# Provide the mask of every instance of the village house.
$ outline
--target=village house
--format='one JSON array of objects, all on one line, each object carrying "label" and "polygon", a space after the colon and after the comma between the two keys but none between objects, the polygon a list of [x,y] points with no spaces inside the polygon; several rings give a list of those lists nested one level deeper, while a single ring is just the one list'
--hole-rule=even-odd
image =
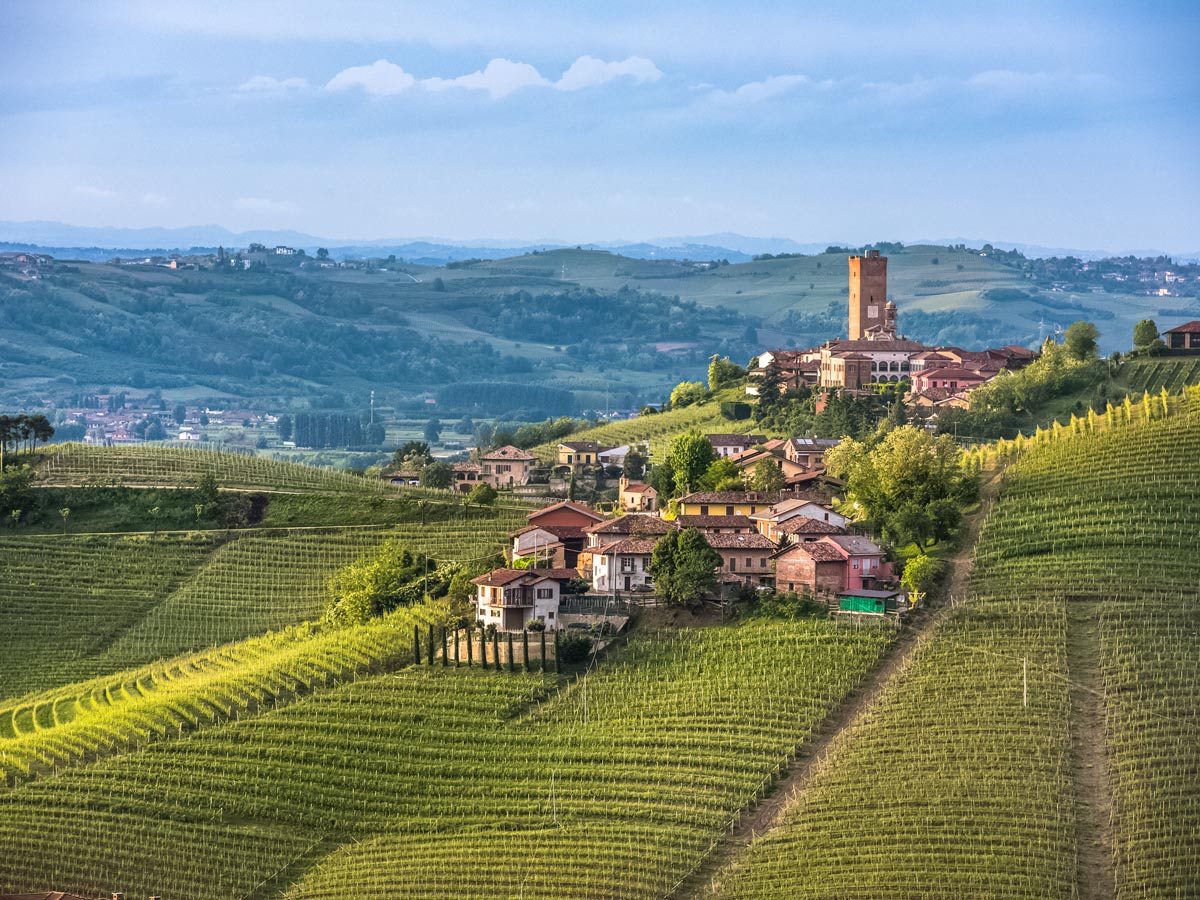
[{"label": "village house", "polygon": [[528,484],[530,473],[537,460],[535,455],[511,445],[507,445],[489,451],[480,455],[481,479],[496,489]]},{"label": "village house", "polygon": [[677,510],[679,515],[724,515],[731,516],[736,515],[753,516],[758,512],[795,495],[787,492],[757,491],[698,491],[687,495],[677,500]]},{"label": "village house", "polygon": [[677,515],[675,522],[680,528],[691,528],[705,533],[720,534],[738,534],[753,533],[757,531],[754,523],[749,517],[742,515]]},{"label": "village house", "polygon": [[718,457],[732,457],[744,452],[766,440],[763,435],[737,434],[722,434],[707,434],[706,435]]},{"label": "village house", "polygon": [[548,564],[558,567],[576,567],[580,553],[588,542],[586,528],[605,521],[603,516],[587,507],[570,501],[563,501],[528,514],[526,526],[509,534],[513,541],[511,556],[513,560],[531,558],[540,564]]},{"label": "village house", "polygon": [[599,592],[652,590],[654,584],[649,567],[658,537],[630,537],[603,544],[592,552],[592,584],[594,589]]},{"label": "village house", "polygon": [[881,547],[865,537],[858,535],[827,535],[813,542],[788,543],[774,554],[776,587],[783,591],[803,591],[829,597],[848,590],[873,589],[881,582],[892,578],[892,568]]},{"label": "village house", "polygon": [[805,351],[795,350],[768,350],[758,355],[749,371],[750,381],[745,390],[748,395],[758,396],[760,392],[760,383],[766,377],[768,370],[773,368],[779,383],[780,393],[798,389],[802,386],[813,386],[817,383],[819,364],[806,357]]},{"label": "village house", "polygon": [[761,534],[778,543],[782,542],[784,533],[781,526],[795,518],[807,518],[844,529],[848,519],[811,497],[799,496],[791,496],[749,517]]},{"label": "village house", "polygon": [[799,464],[812,471],[824,472],[824,456],[827,450],[837,446],[841,441],[834,439],[804,438],[791,438],[784,443],[784,454],[787,459]]},{"label": "village house", "polygon": [[633,482],[623,476],[618,481],[618,505],[621,511],[627,513],[654,512],[658,509],[657,501],[658,495],[656,489],[650,485],[642,482]]},{"label": "village house", "polygon": [[1195,320],[1168,330],[1162,333],[1162,338],[1169,350],[1192,352],[1200,352],[1200,320]]},{"label": "village house", "polygon": [[923,393],[931,389],[940,389],[956,392],[972,389],[991,379],[994,375],[957,366],[926,370],[913,374],[911,387],[912,393]]},{"label": "village house", "polygon": [[472,488],[481,483],[485,483],[482,474],[482,465],[473,463],[459,462],[453,464],[454,484],[457,489],[463,492],[469,492]]},{"label": "village house", "polygon": [[477,588],[476,605],[476,620],[482,624],[492,624],[500,631],[524,631],[534,619],[540,619],[548,629],[556,629],[563,585],[577,578],[579,574],[573,569],[497,569],[471,580]]},{"label": "village house", "polygon": [[600,464],[600,454],[610,449],[595,441],[571,441],[558,444],[558,451],[557,464],[575,469]]},{"label": "village house", "polygon": [[675,530],[679,527],[676,522],[664,520],[655,515],[635,514],[627,514],[607,520],[583,528],[587,539],[585,549],[591,551],[605,544],[631,536],[648,537],[661,536]]},{"label": "village house", "polygon": [[776,545],[758,532],[738,533],[703,532],[705,540],[720,555],[722,562],[719,574],[736,577],[749,584],[768,585],[773,582],[774,574],[770,567],[770,560],[776,551]]},{"label": "village house", "polygon": [[744,478],[748,479],[752,477],[756,468],[764,461],[781,471],[784,477],[784,486],[791,487],[810,481],[821,474],[798,462],[790,459],[785,455],[786,440],[770,441],[764,446],[753,448],[728,458],[742,471]]}]

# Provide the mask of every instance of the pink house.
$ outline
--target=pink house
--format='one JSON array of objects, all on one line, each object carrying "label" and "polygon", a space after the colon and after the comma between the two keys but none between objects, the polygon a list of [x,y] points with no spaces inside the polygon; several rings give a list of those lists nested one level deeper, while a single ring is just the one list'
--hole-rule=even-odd
[{"label": "pink house", "polygon": [[864,536],[844,534],[827,534],[814,541],[787,544],[774,554],[776,587],[781,591],[806,591],[821,595],[832,596],[847,590],[872,589],[878,582],[890,580],[893,574],[891,564],[887,561],[882,549]]},{"label": "pink house", "polygon": [[921,393],[931,389],[944,389],[952,391],[970,390],[989,380],[994,373],[977,371],[957,366],[946,367],[911,373],[911,390],[916,393]]},{"label": "pink house", "polygon": [[876,544],[861,535],[828,535],[821,540],[830,544],[839,551],[845,561],[843,590],[872,589],[878,581],[891,579],[893,574],[891,563],[887,561],[883,550]]}]

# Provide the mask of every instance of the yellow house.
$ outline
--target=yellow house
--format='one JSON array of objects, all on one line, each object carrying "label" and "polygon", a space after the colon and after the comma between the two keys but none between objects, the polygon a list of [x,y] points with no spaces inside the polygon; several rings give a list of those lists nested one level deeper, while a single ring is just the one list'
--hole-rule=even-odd
[{"label": "yellow house", "polygon": [[740,491],[702,491],[693,493],[681,498],[677,502],[678,515],[738,515],[751,516],[758,512],[765,510],[784,499],[795,496],[786,492]]},{"label": "yellow house", "polygon": [[574,468],[597,465],[601,462],[599,454],[610,448],[594,441],[571,441],[558,444],[558,465]]}]

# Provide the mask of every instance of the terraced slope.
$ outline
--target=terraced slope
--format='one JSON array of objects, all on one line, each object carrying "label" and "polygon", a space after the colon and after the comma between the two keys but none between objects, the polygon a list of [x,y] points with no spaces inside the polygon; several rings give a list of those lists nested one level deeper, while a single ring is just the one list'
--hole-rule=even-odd
[{"label": "terraced slope", "polygon": [[[413,668],[357,681],[180,739],[155,742],[134,753],[71,768],[0,794],[0,844],[21,850],[0,857],[0,888],[31,890],[53,881],[77,890],[113,890],[206,898],[245,896],[264,882],[292,897],[659,897],[697,864],[743,806],[764,793],[795,747],[871,666],[890,641],[887,630],[841,628],[829,623],[775,623],[638,636],[615,662],[538,704],[551,685],[540,676],[448,668]],[[148,833],[152,821],[162,825],[135,856],[120,856],[128,838]],[[212,878],[189,879],[186,866],[204,857]],[[223,840],[229,833],[245,836],[242,844]]]},{"label": "terraced slope", "polygon": [[1191,391],[1168,406],[1113,415],[1106,430],[1062,430],[1025,446],[1019,461],[1007,470],[999,500],[978,542],[973,586],[979,596],[953,613],[917,656],[907,676],[790,807],[782,823],[720,877],[721,898],[813,897],[1036,898],[1177,898],[1194,894],[1200,870],[1200,656],[1195,647],[1200,618],[1200,581],[1194,570],[1200,540],[1200,392]]}]

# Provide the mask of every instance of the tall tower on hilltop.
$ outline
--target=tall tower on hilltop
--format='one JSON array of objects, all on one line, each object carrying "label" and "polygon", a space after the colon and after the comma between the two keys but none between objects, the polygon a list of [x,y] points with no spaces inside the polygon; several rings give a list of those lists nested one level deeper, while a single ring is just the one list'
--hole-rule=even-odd
[{"label": "tall tower on hilltop", "polygon": [[886,332],[895,333],[895,312],[893,306],[890,317],[886,308],[887,300],[887,258],[881,256],[878,250],[870,250],[866,256],[849,256],[849,339],[856,340],[870,337],[869,332]]}]

